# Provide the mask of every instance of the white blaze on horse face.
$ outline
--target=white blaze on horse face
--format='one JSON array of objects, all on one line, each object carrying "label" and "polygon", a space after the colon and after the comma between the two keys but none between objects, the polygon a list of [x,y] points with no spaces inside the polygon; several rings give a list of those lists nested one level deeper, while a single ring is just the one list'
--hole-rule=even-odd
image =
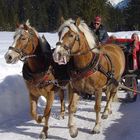
[{"label": "white blaze on horse face", "polygon": [[59,49],[61,46],[59,45],[57,45],[54,52],[53,53],[53,58],[56,63],[58,63],[59,59],[57,58],[59,57],[58,53]]},{"label": "white blaze on horse face", "polygon": [[59,40],[59,44],[56,45],[56,48],[53,54],[53,57],[54,61],[60,65],[65,65],[67,62],[67,55],[66,57],[67,51],[62,47],[63,41],[63,39],[65,35],[69,30],[69,29],[67,26],[66,29],[65,27],[63,31],[62,29],[61,36],[59,37],[60,39]]},{"label": "white blaze on horse face", "polygon": [[14,36],[14,42],[12,43],[12,47],[16,47],[17,41],[21,36],[23,32],[23,29],[17,29]]},{"label": "white blaze on horse face", "polygon": [[15,48],[17,43],[17,39],[18,40],[20,36],[18,34],[14,39],[14,41],[11,46],[11,47]]},{"label": "white blaze on horse face", "polygon": [[54,61],[60,65],[66,64],[67,63],[66,59],[67,60],[65,55],[63,55],[64,50],[65,51],[63,47],[60,46],[62,45],[57,45],[57,46],[53,54],[53,57]]},{"label": "white blaze on horse face", "polygon": [[[5,57],[6,62],[8,63],[12,63],[12,64],[16,63],[19,59],[19,55],[21,55],[13,50],[8,50],[4,57]],[[22,31],[21,30],[17,30],[15,33],[14,37],[14,41],[11,46],[11,47],[15,48],[17,43],[17,41],[21,35]]]},{"label": "white blaze on horse face", "polygon": [[62,30],[60,38],[60,42],[63,42],[63,37],[64,37],[67,32],[68,34],[69,29],[70,28],[66,27]]}]

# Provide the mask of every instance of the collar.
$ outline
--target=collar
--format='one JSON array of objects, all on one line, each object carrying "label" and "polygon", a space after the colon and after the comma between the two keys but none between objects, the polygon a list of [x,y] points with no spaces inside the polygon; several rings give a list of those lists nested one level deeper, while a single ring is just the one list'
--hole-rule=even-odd
[{"label": "collar", "polygon": [[81,69],[76,69],[75,67],[75,69],[70,71],[70,74],[72,78],[72,80],[77,80],[81,79],[85,77],[89,77],[91,74],[95,73],[98,69],[98,65],[100,60],[103,55],[102,53],[99,54],[95,53],[93,58],[89,65],[88,65],[85,67]]}]

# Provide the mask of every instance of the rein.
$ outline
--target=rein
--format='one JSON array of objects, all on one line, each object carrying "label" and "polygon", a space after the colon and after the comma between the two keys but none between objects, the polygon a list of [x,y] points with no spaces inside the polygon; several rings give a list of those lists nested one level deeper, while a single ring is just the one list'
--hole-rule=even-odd
[{"label": "rein", "polygon": [[92,48],[84,52],[72,53],[68,54],[68,56],[77,56],[84,55],[92,51],[93,50],[98,48],[99,47],[96,47]]}]

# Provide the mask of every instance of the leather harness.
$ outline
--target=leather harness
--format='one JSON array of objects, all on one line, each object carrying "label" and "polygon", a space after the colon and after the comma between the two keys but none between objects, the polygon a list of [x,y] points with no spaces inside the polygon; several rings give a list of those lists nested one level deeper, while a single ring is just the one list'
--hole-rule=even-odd
[{"label": "leather harness", "polygon": [[[88,66],[81,69],[72,68],[74,69],[72,70],[70,70],[70,74],[72,78],[72,82],[73,81],[79,80],[85,77],[87,77],[96,72],[97,71],[101,72],[103,74],[107,77],[107,83],[105,84],[109,85],[113,83],[116,86],[118,86],[118,82],[114,77],[114,68],[110,58],[107,54],[102,54],[104,53],[99,54],[95,53],[95,55],[92,60],[90,64]],[[111,69],[107,71],[100,63],[100,59],[101,60],[103,56],[104,56],[107,61],[109,64],[111,68],[109,68]]]}]

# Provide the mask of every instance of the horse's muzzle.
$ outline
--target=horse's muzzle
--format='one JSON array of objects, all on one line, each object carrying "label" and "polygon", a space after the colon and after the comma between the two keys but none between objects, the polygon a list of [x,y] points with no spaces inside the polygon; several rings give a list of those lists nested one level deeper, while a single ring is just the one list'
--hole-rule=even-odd
[{"label": "horse's muzzle", "polygon": [[13,51],[9,50],[4,56],[4,57],[6,61],[6,63],[11,64],[12,64],[16,63],[19,59],[19,54]]}]

